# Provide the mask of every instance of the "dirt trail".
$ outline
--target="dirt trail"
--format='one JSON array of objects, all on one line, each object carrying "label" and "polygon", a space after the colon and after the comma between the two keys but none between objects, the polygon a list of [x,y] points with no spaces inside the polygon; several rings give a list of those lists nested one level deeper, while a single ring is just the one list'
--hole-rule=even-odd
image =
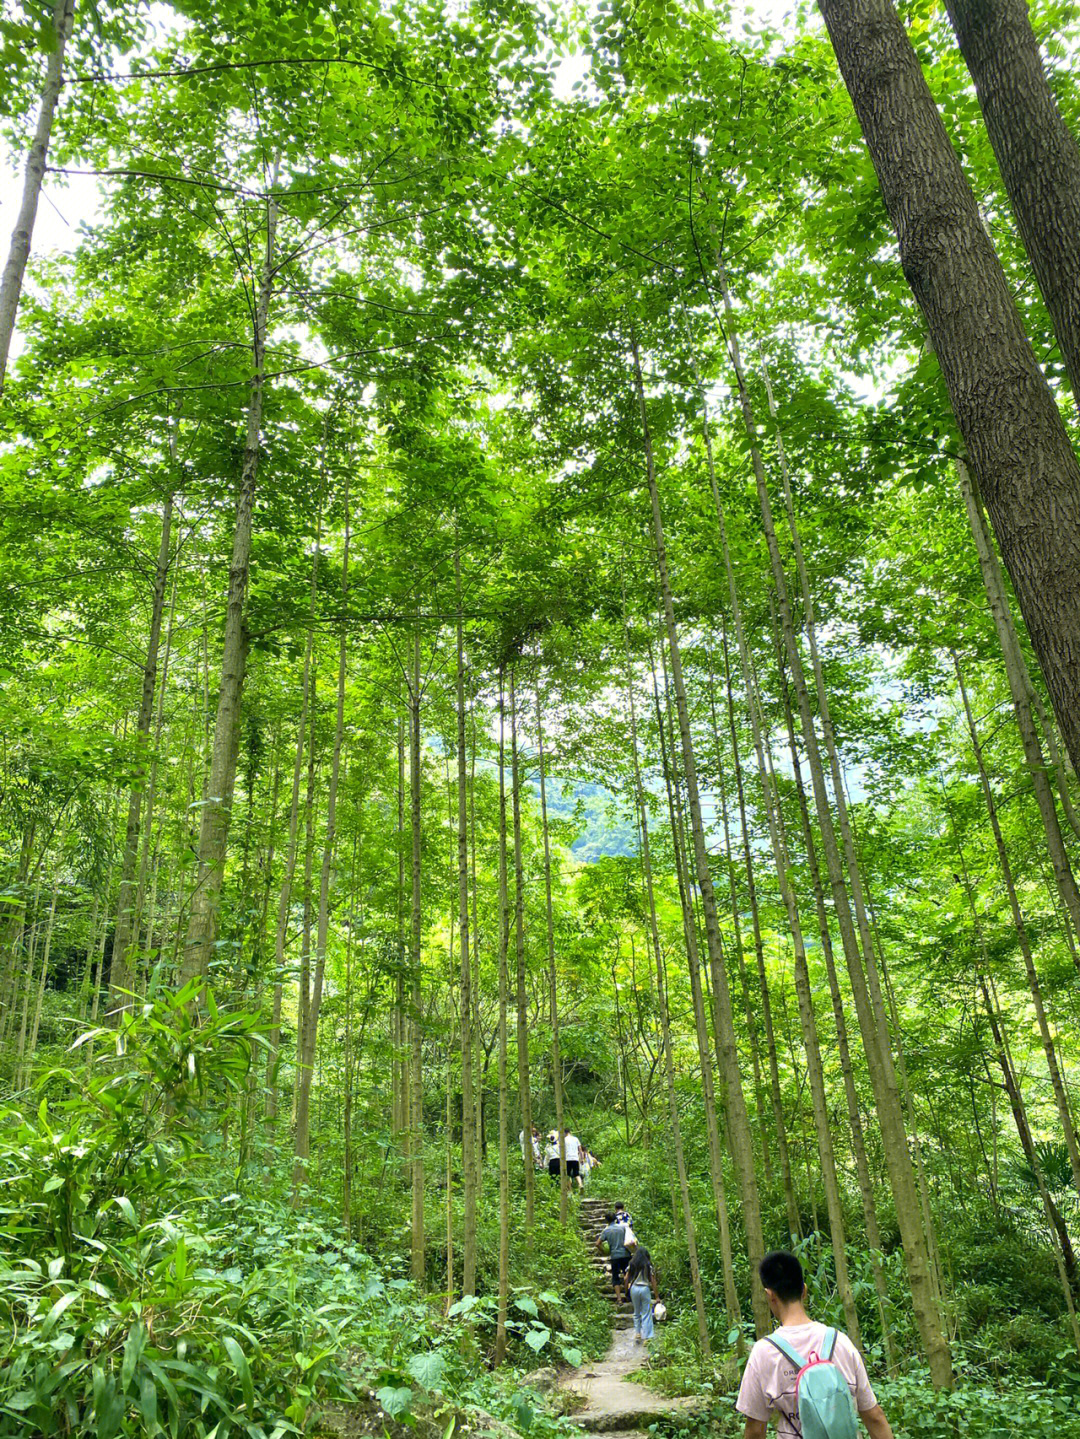
[{"label": "dirt trail", "polygon": [[[608,1262],[599,1255],[591,1254],[591,1262],[597,1283],[611,1298],[613,1316],[612,1342],[604,1360],[577,1368],[560,1383],[564,1391],[585,1400],[585,1405],[571,1417],[585,1430],[613,1435],[636,1434],[645,1429],[660,1416],[694,1408],[701,1402],[695,1398],[667,1398],[628,1380],[626,1376],[641,1368],[646,1356],[645,1347],[635,1345],[632,1315],[628,1305],[616,1306],[611,1290]],[[605,1203],[599,1199],[582,1198],[579,1219],[584,1239],[591,1252],[604,1226]]]}]

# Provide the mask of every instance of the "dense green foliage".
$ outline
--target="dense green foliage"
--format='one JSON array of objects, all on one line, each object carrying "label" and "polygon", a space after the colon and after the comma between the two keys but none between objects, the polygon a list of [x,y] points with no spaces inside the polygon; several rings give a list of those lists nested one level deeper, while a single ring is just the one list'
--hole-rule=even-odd
[{"label": "dense green foliage", "polygon": [[[611,1316],[545,1173],[532,1203],[518,1155],[523,1088],[543,1134],[560,1112],[601,1158],[592,1192],[629,1202],[655,1256],[672,1313],[640,1379],[661,1393],[707,1395],[708,1418],[656,1426],[663,1438],[742,1432],[732,1407],[755,1287],[742,1142],[766,1246],[792,1244],[805,1259],[815,1314],[844,1326],[854,1309],[878,1393],[899,1437],[1078,1435],[1080,942],[1067,888],[1080,854],[1080,790],[1006,579],[994,621],[978,544],[956,482],[957,428],[831,51],[816,20],[677,3],[370,5],[364,0],[208,5],[77,7],[45,193],[69,175],[95,176],[101,204],[66,248],[32,258],[0,428],[0,1433],[274,1439],[287,1433],[574,1433],[521,1376],[603,1353]],[[942,9],[913,0],[903,15],[1068,424],[1076,408]],[[24,153],[51,43],[45,9],[29,2],[0,23],[0,119],[13,154]],[[1035,14],[1065,118],[1080,119],[1074,7],[1050,4]],[[932,1385],[911,1260],[914,1227],[957,1386]],[[881,1116],[880,1050],[894,1066],[899,1142]],[[812,770],[833,730],[842,785]],[[831,875],[827,841],[849,811],[852,831]],[[841,918],[849,893],[859,915],[854,971]],[[1032,713],[1045,759],[1025,756],[1022,713]],[[805,988],[790,914],[796,906],[805,940]],[[820,1040],[823,1137],[811,1055]]]}]

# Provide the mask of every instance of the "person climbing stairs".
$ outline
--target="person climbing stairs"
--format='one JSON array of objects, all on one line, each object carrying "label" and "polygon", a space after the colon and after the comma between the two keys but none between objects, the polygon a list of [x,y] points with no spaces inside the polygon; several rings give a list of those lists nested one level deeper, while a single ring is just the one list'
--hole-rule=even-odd
[{"label": "person climbing stairs", "polygon": [[608,1439],[636,1439],[661,1417],[691,1410],[702,1402],[697,1398],[668,1398],[627,1380],[626,1376],[641,1368],[643,1355],[633,1342],[633,1317],[628,1305],[619,1305],[611,1284],[608,1264],[595,1249],[596,1241],[606,1226],[606,1214],[614,1208],[610,1203],[589,1197],[583,1199],[579,1212],[579,1224],[598,1288],[609,1297],[613,1315],[612,1342],[603,1361],[582,1366],[563,1379],[559,1387],[584,1406],[571,1415],[573,1422],[586,1431],[605,1434]]}]

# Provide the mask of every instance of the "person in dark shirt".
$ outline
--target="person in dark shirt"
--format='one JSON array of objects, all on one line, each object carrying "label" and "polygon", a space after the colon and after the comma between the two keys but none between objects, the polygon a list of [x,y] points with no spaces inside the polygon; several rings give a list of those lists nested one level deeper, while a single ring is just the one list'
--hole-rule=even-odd
[{"label": "person in dark shirt", "polygon": [[625,1226],[616,1223],[615,1212],[609,1212],[605,1215],[606,1227],[596,1241],[595,1250],[599,1251],[602,1245],[607,1244],[609,1252],[612,1285],[617,1291],[621,1277],[629,1261],[630,1256],[625,1246]]}]

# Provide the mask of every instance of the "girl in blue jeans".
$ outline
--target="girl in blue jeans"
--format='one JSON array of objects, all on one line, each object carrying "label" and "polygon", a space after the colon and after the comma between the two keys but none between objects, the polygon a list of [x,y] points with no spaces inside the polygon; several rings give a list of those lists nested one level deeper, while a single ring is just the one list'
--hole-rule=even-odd
[{"label": "girl in blue jeans", "polygon": [[653,1337],[654,1331],[652,1312],[653,1301],[658,1299],[657,1275],[648,1250],[639,1244],[624,1274],[621,1298],[625,1299],[629,1295],[633,1307],[635,1338],[635,1344],[640,1345]]}]

